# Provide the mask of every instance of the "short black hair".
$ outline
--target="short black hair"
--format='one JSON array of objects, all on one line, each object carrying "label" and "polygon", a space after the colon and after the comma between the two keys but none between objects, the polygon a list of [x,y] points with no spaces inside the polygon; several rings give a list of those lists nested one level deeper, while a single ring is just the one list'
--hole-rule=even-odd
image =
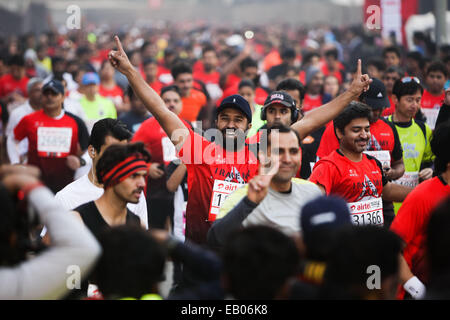
[{"label": "short black hair", "polygon": [[179,75],[182,74],[187,73],[192,74],[192,67],[188,64],[185,62],[178,62],[171,70],[171,74],[174,80],[176,80]]},{"label": "short black hair", "polygon": [[343,133],[344,133],[346,127],[352,120],[362,118],[366,118],[370,121],[371,109],[368,105],[361,102],[353,101],[333,120],[335,130],[338,129]]},{"label": "short black hair", "polygon": [[109,118],[105,118],[96,122],[93,127],[91,133],[89,141],[89,145],[92,145],[94,149],[99,153],[101,148],[105,143],[105,139],[107,136],[111,136],[120,141],[125,140],[131,140],[132,134],[127,128],[125,124],[121,121],[116,119]]},{"label": "short black hair", "polygon": [[430,143],[431,149],[435,157],[434,163],[436,172],[440,174],[446,171],[448,163],[450,162],[450,148],[448,148],[450,141],[450,121],[448,121],[438,124],[433,133]]},{"label": "short black hair", "polygon": [[384,72],[384,74],[391,73],[397,73],[397,74],[401,79],[405,74],[405,73],[402,68],[401,68],[397,66],[389,66]]},{"label": "short black hair", "polygon": [[256,87],[255,86],[254,82],[250,80],[244,79],[245,80],[241,80],[238,86],[238,89],[240,89],[244,87],[249,87],[254,91]]},{"label": "short black hair", "polygon": [[228,281],[228,291],[235,299],[264,299],[269,300],[274,298],[286,281],[297,273],[300,259],[298,251],[293,240],[279,231],[266,226],[254,226],[236,231],[231,234],[225,244],[222,252],[223,256],[224,272]]},{"label": "short black hair", "polygon": [[407,53],[406,57],[410,59],[412,59],[418,63],[419,67],[420,68],[422,69],[424,67],[425,63],[425,59],[421,53],[417,51],[411,51]]},{"label": "short black hair", "polygon": [[414,80],[412,80],[408,82],[403,83],[401,78],[394,83],[393,89],[393,93],[397,98],[399,101],[403,96],[408,95],[412,95],[418,92],[419,91],[420,91],[422,95],[424,90],[422,86],[422,85]]},{"label": "short black hair", "polygon": [[325,299],[363,299],[369,288],[367,288],[368,272],[368,267],[373,266],[378,266],[380,271],[381,283],[388,277],[398,275],[399,265],[399,261],[398,257],[401,252],[401,241],[399,237],[391,231],[386,229],[375,226],[352,226],[343,229],[339,232],[332,250],[330,252],[324,277],[324,282],[321,289],[320,298]]},{"label": "short black hair", "polygon": [[119,163],[129,157],[133,155],[138,154],[147,162],[149,162],[151,158],[150,154],[147,150],[142,142],[134,142],[136,143],[122,144],[113,144],[108,147],[100,158],[96,166],[96,176],[97,180],[100,184],[104,183],[103,179],[104,175],[112,169]]},{"label": "short black hair", "polygon": [[145,58],[143,62],[143,66],[146,66],[150,64],[157,64],[157,63],[156,59],[152,58]]},{"label": "short black hair", "polygon": [[371,66],[373,66],[380,71],[384,71],[386,68],[384,61],[378,58],[370,58],[367,63],[366,66],[366,67]]},{"label": "short black hair", "polygon": [[329,50],[325,51],[324,56],[327,57],[332,57],[337,60],[338,58],[338,50],[335,48],[331,48],[333,49],[327,49]]},{"label": "short black hair", "polygon": [[385,48],[384,47],[382,54],[383,58],[385,58],[387,53],[391,52],[397,55],[398,58],[401,58],[401,52],[399,48],[395,46],[389,46]]},{"label": "short black hair", "polygon": [[283,80],[279,82],[276,88],[276,91],[291,90],[297,90],[299,93],[300,101],[303,101],[306,93],[306,89],[300,81],[296,79],[289,78]]},{"label": "short black hair", "polygon": [[15,66],[24,67],[25,65],[25,61],[22,55],[14,55],[9,58],[8,63],[9,66]]},{"label": "short black hair", "polygon": [[439,61],[433,61],[428,67],[426,71],[426,75],[428,76],[430,72],[439,72],[443,73],[444,77],[447,77],[447,70],[446,65]]},{"label": "short black hair", "polygon": [[281,57],[283,60],[288,59],[294,59],[296,58],[296,54],[295,49],[291,48],[284,48],[281,53]]},{"label": "short black hair", "polygon": [[250,67],[258,67],[258,65],[257,61],[251,58],[252,57],[247,57],[241,61],[240,66],[241,71],[243,71]]},{"label": "short black hair", "polygon": [[154,293],[155,287],[162,278],[164,271],[166,256],[165,251],[161,245],[145,230],[136,226],[131,226],[126,225],[109,228],[99,236],[99,241],[102,247],[102,254],[97,264],[96,268],[97,284],[104,297],[108,299],[113,299],[129,297],[139,299],[145,294]]},{"label": "short black hair", "polygon": [[176,85],[167,85],[169,86],[164,86],[161,90],[160,94],[161,98],[166,92],[172,91],[176,92],[181,98],[181,95],[179,87]]},{"label": "short black hair", "polygon": [[215,49],[213,45],[209,44],[205,45],[202,49],[202,56],[204,56],[206,52],[210,52],[211,51],[215,53],[216,54],[217,54]]}]

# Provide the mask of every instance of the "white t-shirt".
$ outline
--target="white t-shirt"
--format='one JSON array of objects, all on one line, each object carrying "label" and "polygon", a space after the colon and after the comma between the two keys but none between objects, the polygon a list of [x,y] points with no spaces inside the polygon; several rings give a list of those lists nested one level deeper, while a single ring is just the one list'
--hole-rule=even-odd
[{"label": "white t-shirt", "polygon": [[10,115],[6,129],[7,143],[7,151],[9,159],[11,164],[17,164],[21,162],[19,157],[26,155],[28,151],[28,138],[23,139],[17,146],[14,136],[14,129],[21,120],[26,116],[36,111],[30,106],[28,99],[26,102],[12,111]]},{"label": "white t-shirt", "polygon": [[[96,200],[102,196],[105,190],[96,186],[90,181],[87,174],[68,185],[57,193],[56,192],[55,198],[65,209],[72,210],[85,203]],[[146,201],[143,191],[137,204],[128,203],[127,208],[139,217],[143,225],[148,229],[147,208]]]}]

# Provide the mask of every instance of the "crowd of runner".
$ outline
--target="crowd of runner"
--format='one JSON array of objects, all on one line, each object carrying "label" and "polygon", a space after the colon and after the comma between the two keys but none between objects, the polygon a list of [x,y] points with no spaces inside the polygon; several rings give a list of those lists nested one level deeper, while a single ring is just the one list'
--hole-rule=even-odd
[{"label": "crowd of runner", "polygon": [[[169,25],[163,28],[133,28],[113,33],[105,28],[94,28],[89,32],[50,33],[0,39],[0,98],[2,125],[0,188],[3,205],[0,216],[0,299],[437,299],[450,297],[450,217],[450,45],[438,47],[422,33],[414,33],[414,48],[409,49],[355,28],[332,29],[322,25],[311,29],[276,26],[239,30],[209,26]],[[158,286],[167,276],[173,277],[170,292],[163,295]],[[165,273],[167,261],[173,262],[173,274]],[[81,276],[72,278],[73,269]]]}]

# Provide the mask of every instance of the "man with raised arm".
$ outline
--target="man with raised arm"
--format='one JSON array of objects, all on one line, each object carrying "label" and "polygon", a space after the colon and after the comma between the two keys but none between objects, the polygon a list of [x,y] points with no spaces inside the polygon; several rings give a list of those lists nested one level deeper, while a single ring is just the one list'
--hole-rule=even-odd
[{"label": "man with raised arm", "polygon": [[[188,177],[189,200],[187,205],[186,222],[186,238],[200,244],[205,244],[207,232],[225,197],[240,185],[248,182],[258,171],[258,163],[256,154],[257,146],[245,145],[245,133],[251,126],[252,113],[247,101],[239,95],[233,95],[225,98],[216,111],[216,132],[205,132],[211,138],[215,138],[213,142],[187,129],[179,117],[168,110],[159,95],[151,88],[134,68],[129,61],[117,35],[115,41],[118,50],[114,50],[109,53],[109,58],[113,66],[126,76],[137,95],[160,124],[176,147],[179,152],[179,156],[187,167]],[[358,68],[357,75],[348,90],[327,104],[312,111],[299,122],[295,123],[292,127],[302,139],[314,130],[330,121],[340,113],[348,103],[357,98],[363,91],[367,90],[371,81],[368,75],[361,75],[361,61],[358,61]]]}]

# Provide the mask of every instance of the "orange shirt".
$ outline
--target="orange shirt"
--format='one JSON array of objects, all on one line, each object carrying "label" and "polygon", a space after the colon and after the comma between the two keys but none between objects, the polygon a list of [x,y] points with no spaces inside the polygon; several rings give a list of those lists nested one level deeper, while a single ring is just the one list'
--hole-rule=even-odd
[{"label": "orange shirt", "polygon": [[206,105],[207,101],[206,96],[200,91],[192,88],[190,96],[182,98],[183,107],[181,112],[179,116],[184,119],[190,122],[193,122],[197,120],[197,117],[202,107]]}]

